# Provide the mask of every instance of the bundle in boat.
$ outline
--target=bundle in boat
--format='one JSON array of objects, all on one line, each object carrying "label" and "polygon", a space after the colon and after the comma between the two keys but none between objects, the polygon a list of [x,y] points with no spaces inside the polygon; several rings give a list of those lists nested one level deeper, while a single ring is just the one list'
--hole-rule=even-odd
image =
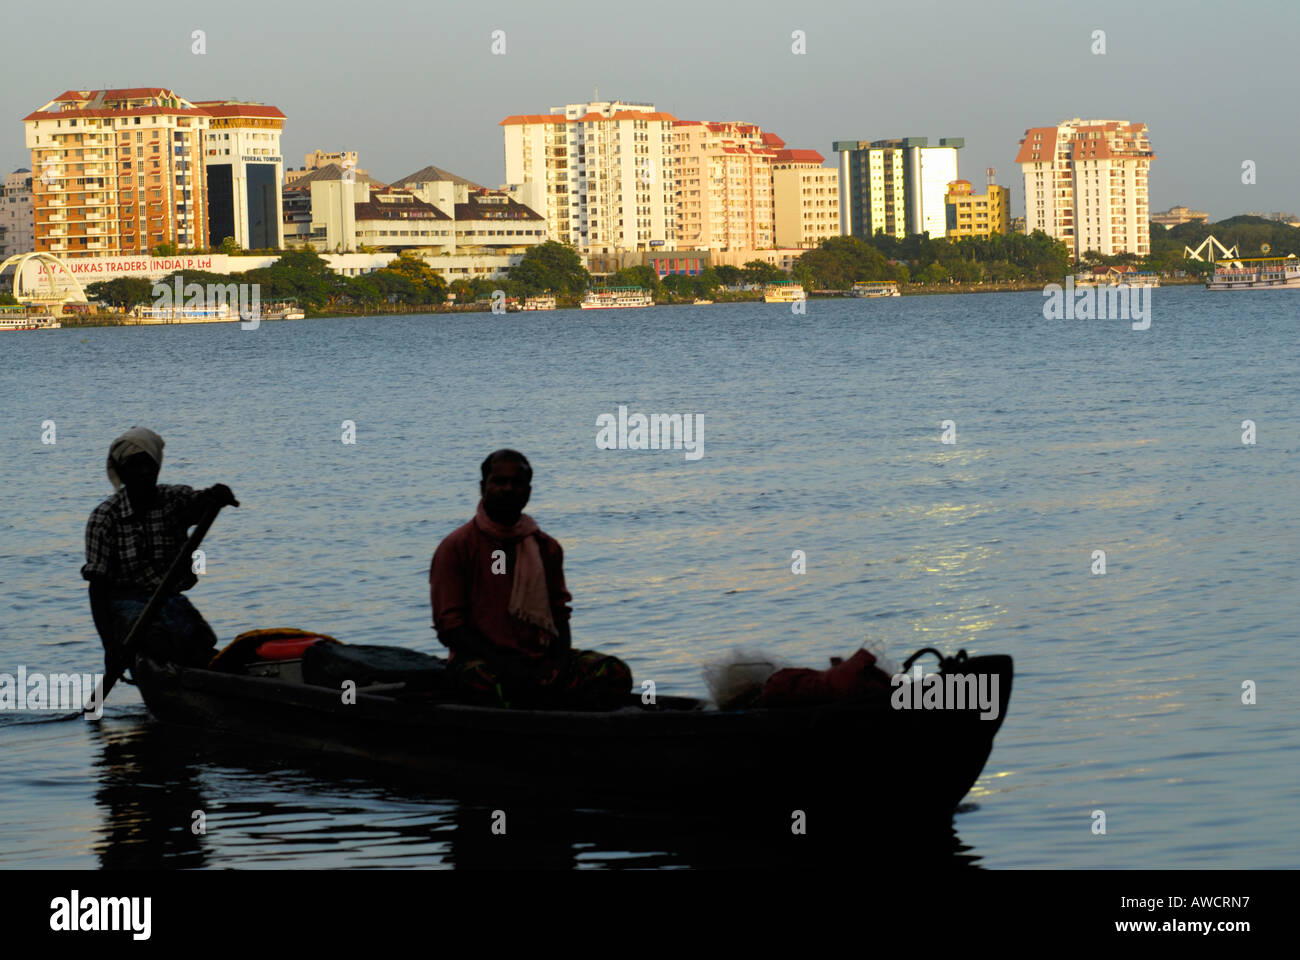
[{"label": "bundle in boat", "polygon": [[316,644],[305,649],[302,659],[303,679],[309,684],[338,688],[346,681],[352,681],[359,688],[381,684],[405,684],[408,690],[435,690],[447,684],[446,663],[443,659],[406,648],[386,645]]}]

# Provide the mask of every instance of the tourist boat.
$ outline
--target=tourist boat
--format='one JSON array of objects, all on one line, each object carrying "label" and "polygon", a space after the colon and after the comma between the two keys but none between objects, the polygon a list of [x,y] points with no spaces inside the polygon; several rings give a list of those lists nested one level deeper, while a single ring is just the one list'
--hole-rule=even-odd
[{"label": "tourist boat", "polygon": [[582,309],[621,309],[653,306],[653,299],[649,291],[638,286],[615,286],[613,287],[593,288],[587,292],[580,305]]},{"label": "tourist boat", "polygon": [[540,296],[532,296],[525,299],[523,307],[524,311],[555,310],[557,307],[557,302],[555,297],[550,295],[544,295]]},{"label": "tourist boat", "polygon": [[860,281],[853,284],[852,292],[853,296],[870,298],[881,297],[896,297],[901,296],[897,283],[890,281]]},{"label": "tourist boat", "polygon": [[1286,258],[1272,258],[1240,259],[1224,262],[1207,281],[1207,290],[1268,289],[1272,290],[1300,288],[1300,260],[1293,255]]},{"label": "tourist boat", "polygon": [[[428,682],[429,668],[411,673],[422,680],[375,683],[363,671],[347,703],[336,680],[303,681],[302,660],[262,663],[225,658],[225,651],[205,669],[160,663],[141,655],[131,673],[148,709],[158,720],[242,737],[259,744],[324,752],[368,760],[407,777],[432,778],[443,786],[543,788],[630,803],[652,798],[657,802],[733,794],[748,807],[759,799],[806,809],[809,802],[848,804],[856,818],[889,812],[892,823],[917,816],[948,818],[980,775],[1007,711],[1013,678],[1013,659],[1004,655],[940,658],[940,679],[976,674],[997,679],[997,715],[984,720],[978,709],[893,709],[888,694],[868,703],[720,711],[702,699],[631,693],[623,707],[607,711],[509,709],[457,703],[448,691]],[[398,648],[350,648],[343,644],[335,650],[395,651],[439,664],[441,660]],[[873,771],[859,790],[858,768]]]},{"label": "tourist boat", "polygon": [[764,303],[790,303],[807,301],[807,295],[801,283],[795,280],[784,280],[768,283],[764,288]]},{"label": "tourist boat", "polygon": [[28,314],[20,307],[13,310],[0,310],[0,331],[19,331],[57,329],[61,327],[61,323],[55,316],[46,314]]},{"label": "tourist boat", "polygon": [[1153,272],[1122,271],[1116,268],[1110,268],[1103,271],[1091,271],[1073,275],[1073,286],[1077,289],[1093,287],[1111,287],[1126,286],[1132,288],[1146,287],[1153,288],[1160,286],[1159,275]]},{"label": "tourist boat", "polygon": [[137,307],[131,314],[136,323],[145,324],[195,323],[218,322],[232,322],[241,320],[238,313],[231,311],[229,304],[223,303],[210,306],[185,306],[165,307],[145,306]]},{"label": "tourist boat", "polygon": [[297,304],[289,303],[269,304],[260,311],[261,319],[270,320],[296,320],[305,319],[305,313]]}]

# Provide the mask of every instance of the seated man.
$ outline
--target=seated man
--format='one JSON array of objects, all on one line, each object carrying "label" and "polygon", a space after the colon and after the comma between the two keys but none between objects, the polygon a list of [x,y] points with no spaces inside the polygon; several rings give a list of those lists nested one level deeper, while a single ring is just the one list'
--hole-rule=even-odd
[{"label": "seated man", "polygon": [[433,619],[440,641],[450,649],[449,672],[458,687],[472,699],[492,705],[608,709],[620,706],[631,690],[631,671],[616,657],[571,649],[569,595],[564,583],[561,546],[522,511],[531,494],[532,469],[524,455],[504,448],[491,454],[481,463],[480,500],[475,517],[448,535],[433,555],[430,573]]},{"label": "seated man", "polygon": [[[164,440],[150,429],[134,427],[111,444],[106,473],[117,492],[93,510],[86,527],[86,561],[81,574],[88,581],[92,616],[105,648],[106,666],[126,637],[188,538],[188,530],[215,504],[239,506],[228,487],[220,484],[199,492],[183,485],[160,485],[156,482],[162,461]],[[136,649],[160,659],[190,666],[205,666],[211,658],[218,639],[190,602],[179,593],[197,583],[197,577],[187,570],[155,615]]]}]

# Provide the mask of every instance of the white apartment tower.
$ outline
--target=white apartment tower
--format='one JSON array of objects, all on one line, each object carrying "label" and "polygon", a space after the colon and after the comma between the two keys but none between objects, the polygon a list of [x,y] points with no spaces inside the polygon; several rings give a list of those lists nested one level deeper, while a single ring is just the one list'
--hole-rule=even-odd
[{"label": "white apartment tower", "polygon": [[507,185],[535,183],[544,189],[544,214],[550,238],[569,244],[583,254],[676,249],[673,149],[673,115],[656,111],[653,104],[618,101],[595,101],[551,108],[549,115],[513,115],[502,120]]},{"label": "white apartment tower", "polygon": [[1108,256],[1126,252],[1144,256],[1150,254],[1148,172],[1153,158],[1145,124],[1106,120],[1088,121],[1075,118],[1053,127],[1030,128],[1021,141],[1017,161],[1022,166],[1026,205],[1026,233],[1041,230],[1066,244],[1076,261],[1091,250]]}]

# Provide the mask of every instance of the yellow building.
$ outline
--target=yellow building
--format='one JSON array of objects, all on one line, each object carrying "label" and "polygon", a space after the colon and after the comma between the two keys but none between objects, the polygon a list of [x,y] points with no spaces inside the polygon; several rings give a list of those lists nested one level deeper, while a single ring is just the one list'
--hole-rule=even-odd
[{"label": "yellow building", "polygon": [[824,239],[840,236],[839,169],[823,166],[824,157],[815,150],[784,150],[777,150],[772,159],[772,174],[775,223],[776,247],[817,248]]},{"label": "yellow building", "polygon": [[987,194],[973,195],[970,181],[957,180],[948,184],[948,190],[945,201],[947,220],[946,236],[950,238],[973,237],[988,237],[995,234],[1008,234],[1010,225],[1010,200],[1008,188],[990,184]]}]

